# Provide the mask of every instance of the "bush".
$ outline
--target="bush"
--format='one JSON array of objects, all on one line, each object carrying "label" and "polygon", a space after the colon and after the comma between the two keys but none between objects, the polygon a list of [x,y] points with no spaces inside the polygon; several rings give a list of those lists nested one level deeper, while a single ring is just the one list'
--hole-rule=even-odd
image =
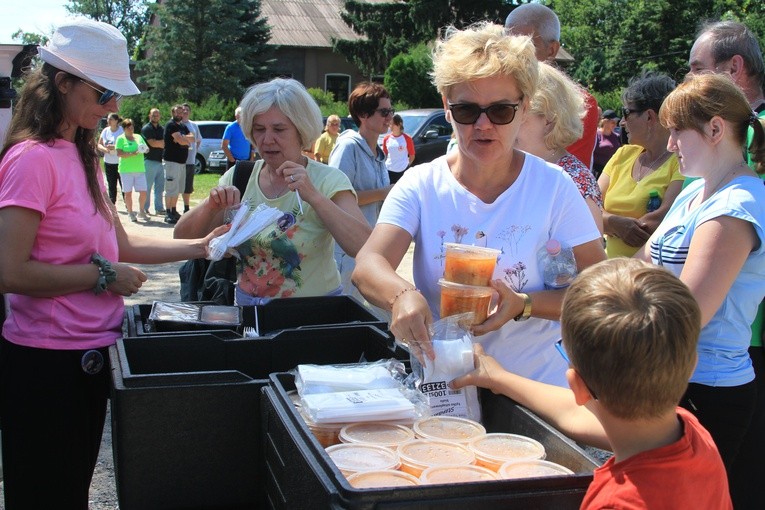
[{"label": "bush", "polygon": [[199,104],[180,99],[174,103],[158,102],[153,100],[147,95],[126,96],[121,102],[119,113],[122,118],[131,118],[137,124],[142,125],[148,121],[149,111],[153,108],[158,108],[161,113],[161,124],[166,123],[170,118],[172,105],[188,102],[191,106],[192,110],[191,120],[209,120],[232,121],[234,117],[234,112],[237,106],[237,102],[233,100],[222,100],[216,94]]},{"label": "bush", "polygon": [[602,92],[590,91],[592,95],[596,98],[598,104],[603,111],[611,109],[621,116],[621,109],[622,105],[621,96],[621,90],[614,90],[616,91]]},{"label": "bush", "polygon": [[323,116],[327,116],[335,114],[341,117],[346,117],[349,113],[347,103],[336,101],[333,92],[325,91],[319,88],[309,88],[307,90],[317,103]]},{"label": "bush", "polygon": [[432,83],[429,74],[432,69],[432,61],[429,48],[424,44],[419,44],[406,53],[394,57],[385,73],[384,83],[395,102],[416,107],[442,107],[441,99],[435,87]]}]

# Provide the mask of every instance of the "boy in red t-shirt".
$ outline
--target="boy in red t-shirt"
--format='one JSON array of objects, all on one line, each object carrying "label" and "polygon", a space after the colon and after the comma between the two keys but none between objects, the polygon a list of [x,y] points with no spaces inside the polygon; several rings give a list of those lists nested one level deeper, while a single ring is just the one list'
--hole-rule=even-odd
[{"label": "boy in red t-shirt", "polygon": [[562,338],[556,346],[570,364],[567,374],[570,390],[533,381],[508,372],[476,345],[476,371],[452,381],[452,386],[478,385],[506,395],[534,411],[564,433],[581,442],[612,450],[615,455],[594,472],[594,477],[582,504],[581,509],[618,508],[642,509],[681,508],[726,510],[732,508],[725,469],[713,440],[693,415],[677,406],[697,361],[696,349],[700,327],[700,309],[685,284],[664,269],[633,259],[615,258],[587,268],[569,288],[564,299],[561,316]]}]

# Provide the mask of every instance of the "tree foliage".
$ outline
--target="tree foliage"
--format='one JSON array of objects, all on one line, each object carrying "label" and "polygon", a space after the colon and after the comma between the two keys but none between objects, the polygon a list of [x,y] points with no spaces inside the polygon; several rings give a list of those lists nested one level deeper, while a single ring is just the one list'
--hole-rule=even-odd
[{"label": "tree foliage", "polygon": [[429,78],[432,66],[431,52],[425,44],[419,44],[407,52],[394,57],[385,73],[385,85],[392,97],[401,102],[419,107],[440,107],[442,103],[439,94]]},{"label": "tree foliage", "polygon": [[142,36],[145,28],[148,23],[150,14],[147,4],[147,0],[68,0],[69,5],[65,6],[68,12],[75,14],[81,14],[98,21],[109,23],[119,29],[126,38],[128,43],[128,54],[132,53]]},{"label": "tree foliage", "polygon": [[761,45],[765,40],[765,2],[749,0],[686,0],[682,4],[669,0],[553,0],[546,2],[558,15],[561,21],[561,42],[577,60],[569,71],[578,81],[598,92],[620,89],[643,68],[651,68],[668,74],[678,81],[682,80],[687,70],[689,53],[701,22],[725,19],[734,19],[745,23],[760,39]]},{"label": "tree foliage", "polygon": [[334,49],[343,55],[369,76],[383,74],[393,58],[420,43],[429,42],[435,39],[441,27],[452,25],[461,28],[477,21],[490,20],[502,23],[515,2],[505,0],[410,0],[394,3],[371,3],[355,0],[346,0],[341,16],[348,26],[365,38],[357,41],[333,41]]},{"label": "tree foliage", "polygon": [[168,0],[155,7],[161,26],[148,26],[147,45],[153,50],[144,61],[139,62],[138,68],[145,73],[143,80],[150,88],[149,95],[158,100],[172,101],[176,98],[185,98],[195,103],[215,94],[224,99],[239,99],[246,87],[267,77],[269,64],[267,43],[270,38],[270,30],[265,19],[260,16],[260,0]]}]

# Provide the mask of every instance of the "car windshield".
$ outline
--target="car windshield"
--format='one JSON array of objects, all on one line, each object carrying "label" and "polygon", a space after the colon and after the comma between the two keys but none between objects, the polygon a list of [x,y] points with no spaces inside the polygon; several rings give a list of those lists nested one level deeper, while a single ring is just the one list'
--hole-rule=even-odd
[{"label": "car windshield", "polygon": [[417,132],[425,121],[427,120],[429,114],[417,115],[413,115],[402,113],[400,115],[403,121],[404,125],[404,131],[409,134]]}]

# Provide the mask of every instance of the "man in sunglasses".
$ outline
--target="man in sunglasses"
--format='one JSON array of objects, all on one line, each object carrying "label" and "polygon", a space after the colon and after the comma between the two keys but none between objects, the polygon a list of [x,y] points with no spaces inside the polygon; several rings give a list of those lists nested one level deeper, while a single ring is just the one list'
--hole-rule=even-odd
[{"label": "man in sunglasses", "polygon": [[[525,35],[530,37],[535,47],[537,60],[555,65],[555,59],[560,49],[560,22],[556,14],[549,8],[543,5],[535,3],[521,4],[509,14],[505,22],[505,32],[514,35]],[[567,150],[592,170],[593,156],[596,140],[599,117],[597,100],[582,87],[586,102],[586,114],[584,120],[584,132],[581,138],[569,146]]]},{"label": "man in sunglasses", "polygon": [[[357,194],[360,209],[371,226],[375,225],[383,202],[391,188],[388,174],[385,164],[385,155],[378,145],[379,136],[388,132],[395,111],[392,107],[389,93],[380,83],[362,82],[354,89],[348,100],[349,112],[359,128],[358,132],[347,130],[340,135],[330,155],[328,165],[342,170],[349,178]],[[363,298],[350,280],[356,262],[336,244],[335,257],[341,275],[344,294],[354,295],[363,302]]]}]

